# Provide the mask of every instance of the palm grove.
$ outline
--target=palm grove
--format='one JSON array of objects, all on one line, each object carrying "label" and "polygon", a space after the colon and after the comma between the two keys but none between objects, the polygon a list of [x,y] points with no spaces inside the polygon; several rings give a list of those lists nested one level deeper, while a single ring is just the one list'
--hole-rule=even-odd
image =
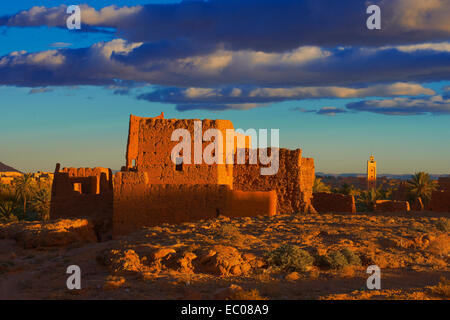
[{"label": "palm grove", "polygon": [[37,180],[33,179],[32,174],[24,174],[21,176],[16,178],[11,185],[0,184],[0,222],[8,222],[26,220],[49,220],[50,206],[51,182],[46,180]]},{"label": "palm grove", "polygon": [[[383,188],[364,190],[357,189],[354,185],[345,183],[338,188],[332,188],[324,183],[321,178],[316,178],[314,184],[313,191],[314,193],[321,192],[329,192],[338,193],[355,196],[358,211],[373,211],[377,200],[391,200],[394,188]],[[408,197],[410,202],[417,201],[426,206],[431,199],[432,192],[437,189],[437,185],[436,181],[433,181],[428,173],[422,172],[417,172],[407,181],[408,193]]]}]

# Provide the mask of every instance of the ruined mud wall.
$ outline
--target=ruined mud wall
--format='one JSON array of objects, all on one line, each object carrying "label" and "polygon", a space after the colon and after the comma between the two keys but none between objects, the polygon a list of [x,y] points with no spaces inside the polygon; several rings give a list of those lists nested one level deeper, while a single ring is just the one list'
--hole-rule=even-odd
[{"label": "ruined mud wall", "polygon": [[150,117],[146,118],[134,116],[135,115],[130,115],[129,125],[129,129],[127,145],[126,158],[126,167],[131,169],[134,165],[132,162],[132,160],[137,158],[138,153],[139,133],[139,129],[141,121],[145,121],[147,119],[164,119],[164,113],[162,113],[156,117]]},{"label": "ruined mud wall", "polygon": [[436,191],[432,192],[432,195],[431,200],[429,205],[431,210],[437,212],[449,212],[450,214],[450,190],[448,191]]},{"label": "ruined mud wall", "polygon": [[301,195],[301,202],[300,207],[301,205],[300,212],[306,212],[311,213],[318,211],[314,207],[312,203],[313,195],[313,187],[315,179],[315,173],[314,158],[302,158],[300,170],[300,183],[299,183]]},{"label": "ruined mud wall", "polygon": [[245,164],[235,164],[233,170],[233,187],[235,190],[250,191],[268,191],[275,190],[277,195],[277,200],[278,204],[277,213],[285,213],[308,212],[313,210],[311,205],[312,189],[314,181],[314,160],[302,158],[302,151],[299,149],[295,150],[279,149],[279,169],[277,174],[273,175],[261,175],[260,169],[267,166],[259,163],[257,164],[249,164],[249,154],[247,149]]},{"label": "ruined mud wall", "polygon": [[[195,146],[194,141],[195,137],[194,132],[194,122],[199,120],[190,119],[186,120],[154,118],[143,118],[131,116],[126,161],[128,170],[147,172],[150,180],[152,184],[222,184],[232,186],[233,170],[233,165],[225,165],[225,153],[223,156],[223,164],[217,164],[209,165],[203,162],[199,164],[194,163]],[[177,129],[186,129],[190,132],[191,144],[191,163],[180,166],[176,166],[171,159],[171,153],[173,149],[180,141],[171,141],[172,133]],[[234,130],[231,121],[225,120],[202,120],[202,133],[209,129],[217,129],[222,132],[224,147],[226,142],[226,129]],[[201,153],[210,144],[210,142],[205,142],[201,144]]]},{"label": "ruined mud wall", "polygon": [[354,196],[341,194],[323,192],[313,193],[313,199],[312,203],[314,208],[320,213],[356,213],[356,208]]},{"label": "ruined mud wall", "polygon": [[112,183],[112,173],[110,169],[104,168],[64,168],[60,172],[58,166],[54,176],[52,188],[50,211],[50,219],[82,217],[91,218],[94,224],[101,229],[97,231],[107,235],[111,227],[112,215],[113,190]]},{"label": "ruined mud wall", "polygon": [[276,202],[275,192],[235,192],[225,185],[213,185],[201,184],[197,185],[163,184],[152,184],[147,172],[120,172],[115,175],[114,181],[113,228],[113,236],[128,234],[145,226],[152,226],[167,223],[173,224],[217,217],[218,215],[233,216],[246,216],[269,215],[275,214]]},{"label": "ruined mud wall", "polygon": [[399,185],[396,190],[393,190],[392,195],[392,200],[401,201],[407,201],[409,197],[408,194],[408,184],[406,181],[402,181]]},{"label": "ruined mud wall", "polygon": [[437,212],[450,212],[450,177],[440,177],[438,180],[438,187],[436,191],[432,192],[431,200],[428,205],[430,210]]},{"label": "ruined mud wall", "polygon": [[376,203],[375,208],[375,212],[406,212],[410,211],[410,206],[408,201],[383,200],[377,200]]}]

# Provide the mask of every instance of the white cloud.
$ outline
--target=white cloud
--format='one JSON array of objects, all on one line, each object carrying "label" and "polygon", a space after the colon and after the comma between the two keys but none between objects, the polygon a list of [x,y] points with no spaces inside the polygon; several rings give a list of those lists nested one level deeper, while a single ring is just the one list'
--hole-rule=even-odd
[{"label": "white cloud", "polygon": [[426,98],[399,98],[380,100],[371,100],[363,101],[347,104],[348,109],[356,111],[363,111],[388,115],[421,115],[426,114],[443,115],[445,114],[450,115],[450,99],[446,99],[439,95]]}]

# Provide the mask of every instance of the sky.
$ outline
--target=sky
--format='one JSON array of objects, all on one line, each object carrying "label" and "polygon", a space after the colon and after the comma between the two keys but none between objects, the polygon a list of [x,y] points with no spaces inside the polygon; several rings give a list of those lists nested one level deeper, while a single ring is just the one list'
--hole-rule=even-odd
[{"label": "sky", "polygon": [[[125,1],[86,1],[81,2],[81,30],[67,30],[66,4],[56,1],[15,1],[0,1],[0,161],[23,171],[53,171],[57,161],[66,167],[107,167],[118,170],[124,164],[129,115],[155,116],[164,111],[166,118],[230,119],[236,128],[280,129],[280,147],[303,149],[303,156],[315,158],[316,172],[335,173],[363,173],[370,154],[375,154],[379,173],[406,174],[422,171],[438,174],[450,174],[450,2],[446,0],[378,0],[370,1],[348,0],[295,0]],[[368,30],[366,8],[373,3],[381,8],[381,30]]]}]

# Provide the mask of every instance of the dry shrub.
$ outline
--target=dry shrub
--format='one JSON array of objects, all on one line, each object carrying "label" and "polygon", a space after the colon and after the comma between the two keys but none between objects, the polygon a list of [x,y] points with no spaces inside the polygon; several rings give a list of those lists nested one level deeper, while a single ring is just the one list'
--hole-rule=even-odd
[{"label": "dry shrub", "polygon": [[341,270],[348,266],[349,264],[345,256],[339,251],[332,251],[327,254],[328,255],[319,256],[317,260],[317,262],[318,266],[330,269]]},{"label": "dry shrub", "polygon": [[241,233],[237,227],[231,224],[228,223],[221,226],[217,229],[215,233],[215,237],[224,240],[231,242],[235,245],[241,245],[245,243],[247,238],[245,235],[241,234]]},{"label": "dry shrub", "polygon": [[231,295],[230,300],[267,300],[267,298],[262,297],[257,289],[254,289],[250,290],[238,290]]},{"label": "dry shrub", "polygon": [[436,223],[436,228],[439,230],[443,232],[450,232],[450,219],[446,218],[440,218]]},{"label": "dry shrub", "polygon": [[351,250],[349,248],[345,248],[341,250],[341,252],[345,257],[350,265],[355,266],[360,266],[362,263],[360,257]]},{"label": "dry shrub", "polygon": [[111,275],[107,277],[105,283],[103,287],[104,290],[112,290],[117,289],[119,288],[125,284],[125,278],[120,276],[113,276]]},{"label": "dry shrub", "polygon": [[450,298],[450,280],[449,280],[445,278],[441,278],[440,282],[435,286],[431,287],[431,289],[432,293],[445,298]]},{"label": "dry shrub", "polygon": [[344,248],[338,252],[337,250],[331,251],[326,255],[321,255],[316,258],[316,265],[329,269],[342,270],[347,269],[351,266],[360,266],[362,263],[360,257],[348,248]]},{"label": "dry shrub", "polygon": [[432,253],[441,256],[446,256],[449,254],[450,250],[450,238],[447,234],[442,234],[432,241],[430,243],[428,247],[428,250]]},{"label": "dry shrub", "polygon": [[279,268],[285,271],[298,271],[303,272],[308,271],[314,262],[314,258],[306,251],[301,249],[297,246],[291,245],[283,245],[267,254],[267,260],[268,264]]}]

